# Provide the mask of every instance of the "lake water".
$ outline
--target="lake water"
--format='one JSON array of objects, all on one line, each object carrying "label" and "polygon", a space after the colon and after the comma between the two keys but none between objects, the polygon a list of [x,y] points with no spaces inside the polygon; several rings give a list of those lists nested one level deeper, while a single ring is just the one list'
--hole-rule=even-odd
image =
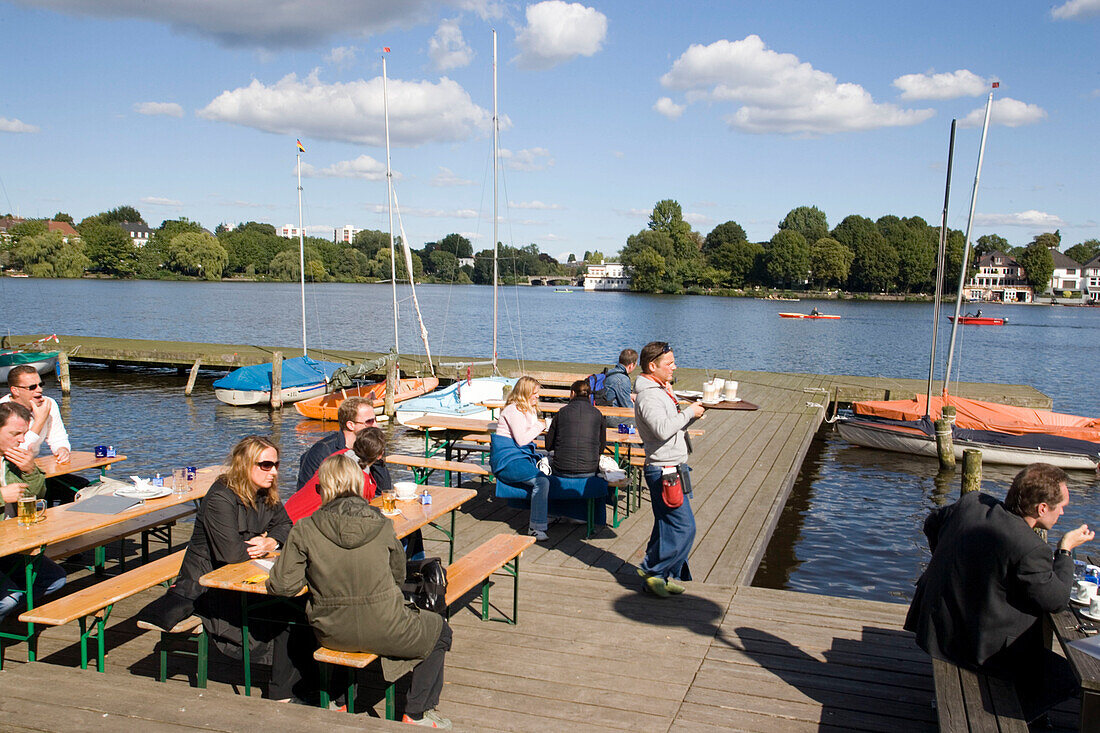
[{"label": "lake water", "polygon": [[[672,342],[681,366],[914,378],[927,375],[931,304],[813,301],[793,303],[696,296],[653,296],[624,293],[555,293],[551,287],[500,289],[500,358],[612,363],[620,349],[658,339]],[[904,600],[928,555],[920,525],[930,508],[957,495],[957,480],[937,486],[935,462],[854,448],[825,430],[815,442],[756,581],[762,585],[865,598]],[[299,289],[295,284],[35,280],[0,278],[0,301],[10,315],[6,331],[288,346],[300,342]],[[295,479],[298,457],[320,434],[302,431],[303,421],[292,408],[281,412],[221,405],[212,394],[213,373],[204,373],[190,399],[182,395],[186,379],[173,370],[119,369],[73,366],[73,394],[62,402],[63,415],[76,447],[111,444],[130,458],[115,470],[123,476],[219,462],[234,442],[247,433],[271,435],[281,447],[283,492]],[[1100,401],[1093,369],[1100,360],[1100,308],[989,305],[983,314],[1008,317],[1005,327],[971,327],[960,330],[958,354],[962,380],[1030,384],[1054,398],[1055,410],[1100,416]],[[310,346],[385,351],[392,345],[391,289],[386,285],[321,284],[306,287]],[[492,289],[478,286],[418,286],[433,353],[481,359],[491,354]],[[1100,487],[1077,475],[1071,505],[1060,528],[1100,516]],[[420,352],[407,290],[401,293],[402,351]],[[808,312],[815,304],[821,312],[842,315],[839,321],[779,319],[778,311]],[[1002,494],[1013,472],[987,468],[985,478],[991,491]],[[391,431],[391,448],[409,452],[422,449],[419,438]],[[941,353],[946,347],[950,326],[943,324],[940,335]],[[46,392],[61,399],[52,379]]]}]

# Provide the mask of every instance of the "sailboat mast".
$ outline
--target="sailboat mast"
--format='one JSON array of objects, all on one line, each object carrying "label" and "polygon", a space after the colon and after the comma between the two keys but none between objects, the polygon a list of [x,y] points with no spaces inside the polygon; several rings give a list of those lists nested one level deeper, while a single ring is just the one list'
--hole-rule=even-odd
[{"label": "sailboat mast", "polygon": [[391,279],[393,303],[394,335],[394,352],[400,354],[398,328],[398,314],[396,266],[393,219],[393,185],[391,164],[388,107],[388,86],[386,66],[386,57],[382,55],[382,65],[386,150],[387,208],[388,206],[391,264]]},{"label": "sailboat mast", "polygon": [[297,175],[298,183],[297,187],[299,216],[299,238],[301,305],[302,339],[303,356],[308,356],[306,329],[305,290],[304,249],[304,239],[302,205],[301,164],[301,149],[297,154]]},{"label": "sailboat mast", "polygon": [[498,211],[498,171],[499,141],[498,94],[497,79],[497,38],[495,29],[492,30],[493,48],[493,164],[494,171],[493,180],[494,195],[493,218],[493,334],[492,357],[492,371],[494,375],[499,373],[497,364],[498,348],[497,344],[498,336],[498,293],[497,289],[498,277],[498,224],[499,220]]},{"label": "sailboat mast", "polygon": [[[976,199],[981,171],[994,91],[991,90],[988,97],[979,149],[979,153],[972,194],[960,271],[953,323],[951,333],[946,370],[945,369],[943,392],[947,395],[950,379],[955,345],[961,311],[964,287],[967,273],[972,227],[976,204]],[[994,82],[994,88],[999,85]]]},{"label": "sailboat mast", "polygon": [[954,118],[951,122],[944,205],[941,220],[936,275],[929,373],[928,377],[925,416],[926,419],[930,417],[931,401],[933,386],[937,347],[938,325],[941,307],[946,245],[948,226],[948,214],[953,163],[953,154],[957,122]]}]

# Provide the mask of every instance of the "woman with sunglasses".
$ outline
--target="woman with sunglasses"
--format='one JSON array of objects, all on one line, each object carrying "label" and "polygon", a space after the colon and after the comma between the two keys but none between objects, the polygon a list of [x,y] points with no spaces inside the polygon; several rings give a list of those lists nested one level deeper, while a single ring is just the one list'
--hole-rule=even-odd
[{"label": "woman with sunglasses", "polygon": [[[228,469],[216,479],[200,505],[193,533],[184,558],[179,579],[169,592],[193,602],[195,612],[202,618],[205,629],[221,652],[233,658],[242,658],[241,604],[238,592],[204,588],[197,582],[201,576],[220,566],[263,557],[285,545],[292,524],[279,497],[277,486],[279,462],[279,449],[267,439],[259,436],[248,436],[235,445],[228,458]],[[249,629],[253,661],[271,663],[272,669],[269,698],[287,701],[292,698],[292,689],[301,679],[300,664],[291,664],[290,633],[286,622],[250,619]],[[312,650],[296,650],[295,657],[308,655]],[[276,615],[278,609],[272,608],[264,616]]]},{"label": "woman with sunglasses", "polygon": [[685,591],[678,581],[690,581],[691,577],[687,562],[695,536],[695,522],[690,503],[691,496],[690,469],[687,464],[691,448],[686,429],[691,422],[703,415],[705,409],[699,402],[682,409],[671,387],[676,366],[671,346],[665,342],[651,342],[643,348],[639,359],[643,372],[636,381],[635,411],[637,428],[646,455],[643,474],[650,491],[654,525],[644,559],[637,571],[644,581],[643,590],[662,598]]}]

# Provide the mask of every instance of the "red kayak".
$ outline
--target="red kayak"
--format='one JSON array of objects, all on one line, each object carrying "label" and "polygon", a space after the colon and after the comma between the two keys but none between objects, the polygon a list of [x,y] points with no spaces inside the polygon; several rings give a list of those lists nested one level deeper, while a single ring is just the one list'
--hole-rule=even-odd
[{"label": "red kayak", "polygon": [[812,319],[840,319],[841,315],[815,314],[791,313],[784,312],[780,312],[779,316],[783,318]]},{"label": "red kayak", "polygon": [[[1004,325],[1008,320],[1004,318],[967,316],[959,316],[959,323],[963,325]],[[949,316],[949,320],[953,322],[955,317]]]}]

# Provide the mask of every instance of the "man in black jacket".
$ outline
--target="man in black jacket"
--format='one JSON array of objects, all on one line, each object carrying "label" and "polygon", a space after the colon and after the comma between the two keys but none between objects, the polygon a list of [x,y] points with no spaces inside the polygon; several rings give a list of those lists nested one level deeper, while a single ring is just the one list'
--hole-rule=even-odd
[{"label": "man in black jacket", "polygon": [[[358,397],[349,397],[339,404],[337,415],[340,430],[325,436],[308,449],[300,458],[296,490],[301,489],[315,474],[324,460],[337,451],[352,448],[359,431],[377,425],[372,401]],[[379,493],[390,490],[392,481],[385,461],[376,461],[370,468],[371,476],[375,481]]]},{"label": "man in black jacket", "polygon": [[589,401],[589,385],[586,378],[572,383],[570,400],[555,416],[547,433],[545,443],[546,450],[552,453],[551,464],[554,474],[565,477],[593,476],[599,469],[599,458],[606,446],[606,428],[603,416]]},{"label": "man in black jacket", "polygon": [[1073,692],[1074,679],[1064,659],[1044,648],[1041,635],[1041,615],[1062,609],[1068,601],[1074,574],[1070,551],[1095,536],[1085,524],[1063,534],[1055,554],[1034,530],[1053,528],[1070,500],[1064,471],[1048,464],[1031,464],[1015,477],[1004,503],[975,490],[951,505],[933,511],[923,526],[933,555],[917,586],[904,627],[916,633],[916,641],[929,655],[1013,681],[1029,721]]}]

